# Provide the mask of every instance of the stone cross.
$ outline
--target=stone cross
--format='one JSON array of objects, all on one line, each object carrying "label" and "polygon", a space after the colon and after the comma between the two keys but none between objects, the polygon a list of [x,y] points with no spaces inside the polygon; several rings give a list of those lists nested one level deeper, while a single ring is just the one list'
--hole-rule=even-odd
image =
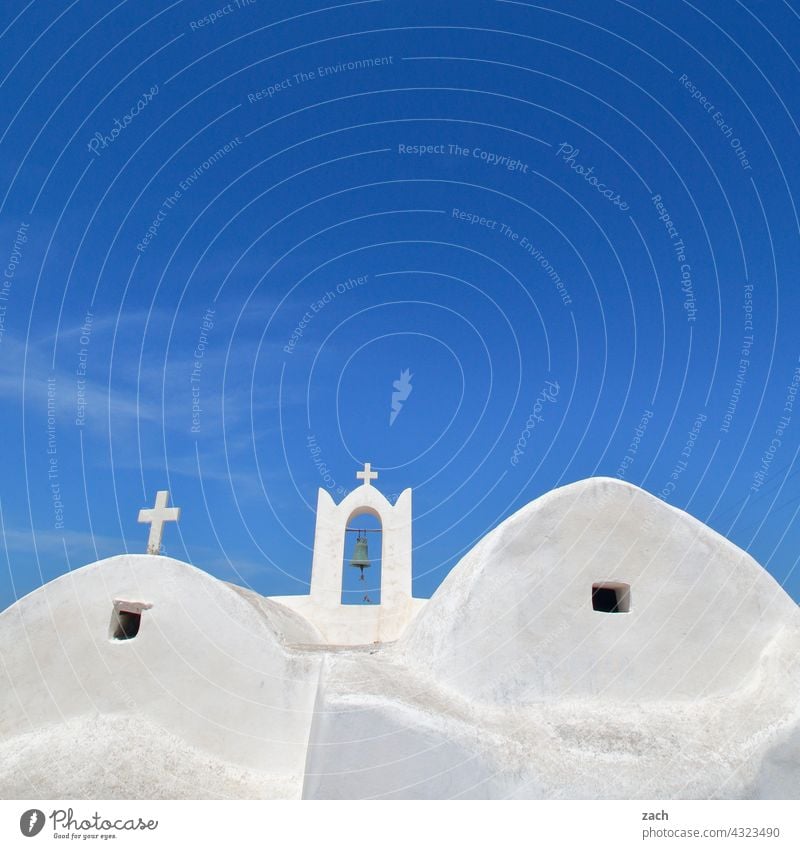
[{"label": "stone cross", "polygon": [[160,554],[164,523],[170,521],[179,521],[181,509],[176,507],[167,508],[169,494],[167,490],[157,492],[154,508],[143,509],[139,510],[138,523],[150,523],[150,529],[147,550],[147,554]]},{"label": "stone cross", "polygon": [[365,463],[364,470],[356,473],[356,477],[363,480],[365,486],[370,486],[373,479],[377,479],[379,473],[371,471],[371,463]]}]

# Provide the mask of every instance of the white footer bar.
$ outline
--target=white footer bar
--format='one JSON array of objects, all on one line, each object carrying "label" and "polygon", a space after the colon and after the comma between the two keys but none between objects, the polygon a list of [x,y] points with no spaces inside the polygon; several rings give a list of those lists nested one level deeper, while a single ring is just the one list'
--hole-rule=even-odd
[{"label": "white footer bar", "polygon": [[316,843],[358,849],[428,849],[435,846],[490,849],[554,849],[580,847],[598,849],[643,846],[722,847],[800,847],[800,805],[795,801],[719,801],[715,802],[611,801],[156,801],[21,801],[0,801],[0,843],[1,847],[76,844],[149,847],[176,847],[188,845],[234,847],[311,847]]}]

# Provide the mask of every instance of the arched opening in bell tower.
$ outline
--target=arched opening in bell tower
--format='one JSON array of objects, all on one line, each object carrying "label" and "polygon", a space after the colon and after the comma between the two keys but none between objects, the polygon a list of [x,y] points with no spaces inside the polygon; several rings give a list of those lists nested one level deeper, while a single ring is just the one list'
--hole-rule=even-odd
[{"label": "arched opening in bell tower", "polygon": [[381,603],[381,570],[383,550],[383,530],[379,516],[373,512],[360,510],[352,515],[346,525],[344,545],[344,558],[341,603],[345,605],[373,605]]}]

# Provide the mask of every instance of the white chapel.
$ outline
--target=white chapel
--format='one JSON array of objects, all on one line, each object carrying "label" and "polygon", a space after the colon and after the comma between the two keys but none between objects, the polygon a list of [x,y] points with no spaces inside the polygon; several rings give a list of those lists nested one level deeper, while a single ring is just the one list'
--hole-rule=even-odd
[{"label": "white chapel", "polygon": [[[753,558],[707,526],[629,483],[596,477],[555,489],[523,507],[482,538],[458,563],[429,600],[412,597],[412,490],[407,489],[390,505],[369,463],[359,474],[361,484],[339,503],[319,490],[309,594],[268,598],[218,579],[192,565],[159,554],[164,528],[181,517],[163,490],[138,519],[150,525],[146,554],[121,554],[66,573],[22,598],[0,615],[0,795],[11,798],[797,798],[800,793],[800,613],[791,598]],[[342,604],[345,540],[356,515],[373,515],[381,525],[381,592],[378,604]]]}]

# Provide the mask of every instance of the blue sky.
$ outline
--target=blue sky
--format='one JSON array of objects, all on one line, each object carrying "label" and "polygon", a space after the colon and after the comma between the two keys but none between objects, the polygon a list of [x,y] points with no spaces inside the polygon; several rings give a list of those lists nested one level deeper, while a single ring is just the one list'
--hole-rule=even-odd
[{"label": "blue sky", "polygon": [[[554,487],[593,475],[621,476],[697,517],[750,552],[798,599],[800,439],[798,308],[798,9],[789,3],[555,3],[546,8],[523,2],[208,3],[139,1],[110,4],[33,2],[3,22],[0,57],[3,103],[0,229],[0,384],[5,451],[0,502],[6,566],[0,575],[0,607],[70,569],[147,544],[136,514],[166,487],[184,514],[163,540],[168,554],[268,595],[308,591],[317,488],[342,498],[363,461],[372,461],[385,494],[414,488],[414,591],[426,597],[479,538],[518,508]],[[406,369],[410,388],[391,422],[393,385]]]}]

